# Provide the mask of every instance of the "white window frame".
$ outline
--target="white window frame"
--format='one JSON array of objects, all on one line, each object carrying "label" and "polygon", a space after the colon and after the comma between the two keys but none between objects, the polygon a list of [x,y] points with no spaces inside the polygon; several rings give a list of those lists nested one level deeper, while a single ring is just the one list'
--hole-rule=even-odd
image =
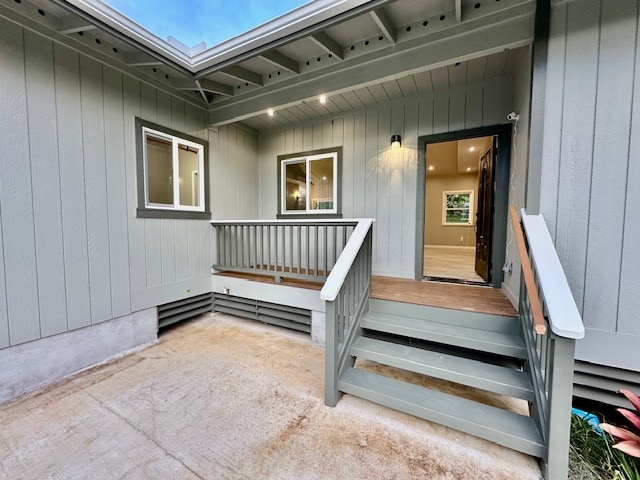
[{"label": "white window frame", "polygon": [[[474,190],[472,189],[470,190],[458,190],[450,191],[452,190],[443,191],[442,202],[442,226],[466,226],[474,224],[473,218],[474,208]],[[446,216],[448,210],[466,210],[459,208],[447,208],[447,196],[455,194],[469,194],[469,212],[468,221],[464,223],[457,223],[447,222],[447,214]]]},{"label": "white window frame", "polygon": [[[205,201],[205,187],[203,174],[198,174],[198,206],[184,205],[180,204],[179,165],[179,145],[183,145],[195,149],[198,154],[198,172],[204,172],[204,146],[181,137],[143,126],[142,129],[142,141],[144,168],[144,197],[145,203],[144,208],[151,209],[174,211],[181,211],[204,212],[206,208]],[[147,140],[148,135],[149,136],[171,142],[172,146],[173,192],[174,204],[159,204],[149,202],[148,171]],[[191,176],[188,181],[191,182]]]},{"label": "white window frame", "polygon": [[[292,158],[280,161],[280,176],[281,180],[280,189],[280,211],[282,215],[290,216],[299,215],[330,215],[339,213],[338,197],[338,151],[330,152]],[[310,165],[313,161],[329,158],[327,157],[333,157],[333,209],[311,209],[311,183],[310,174],[311,170]],[[306,163],[306,200],[305,210],[286,210],[286,166],[297,163]]]}]

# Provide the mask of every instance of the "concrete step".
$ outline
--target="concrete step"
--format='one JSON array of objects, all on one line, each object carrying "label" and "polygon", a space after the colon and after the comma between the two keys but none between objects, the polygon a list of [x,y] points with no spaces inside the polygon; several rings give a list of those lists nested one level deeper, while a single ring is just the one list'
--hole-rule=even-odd
[{"label": "concrete step", "polygon": [[352,395],[470,434],[536,457],[541,457],[543,453],[543,445],[540,433],[532,419],[524,416],[462,398],[432,390],[355,368],[349,368],[343,374],[338,383],[339,390]]},{"label": "concrete step", "polygon": [[533,390],[530,378],[525,372],[470,359],[422,349],[359,336],[353,344],[350,351],[352,356],[373,361],[382,364],[473,387],[529,401],[533,400]]},{"label": "concrete step", "polygon": [[361,323],[362,328],[413,338],[485,352],[522,359],[526,358],[526,351],[524,343],[521,337],[514,333],[507,333],[499,331],[490,331],[433,321],[386,314],[373,311],[370,311],[363,316]]}]

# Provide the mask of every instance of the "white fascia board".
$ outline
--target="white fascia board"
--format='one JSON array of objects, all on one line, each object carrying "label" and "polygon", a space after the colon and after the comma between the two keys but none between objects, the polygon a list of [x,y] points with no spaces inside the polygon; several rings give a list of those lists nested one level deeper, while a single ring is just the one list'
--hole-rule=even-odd
[{"label": "white fascia board", "polygon": [[315,0],[277,18],[229,40],[191,56],[150,32],[124,15],[98,0],[63,0],[67,3],[83,11],[92,17],[109,26],[135,41],[147,47],[162,56],[194,73],[255,49],[314,25],[369,3],[370,0]]},{"label": "white fascia board", "polygon": [[191,57],[166,41],[158,37],[135,22],[112,8],[108,5],[98,0],[65,0],[65,2],[83,11],[97,20],[113,28],[124,35],[137,42],[149,48],[155,52],[168,59],[191,71],[192,67]]}]

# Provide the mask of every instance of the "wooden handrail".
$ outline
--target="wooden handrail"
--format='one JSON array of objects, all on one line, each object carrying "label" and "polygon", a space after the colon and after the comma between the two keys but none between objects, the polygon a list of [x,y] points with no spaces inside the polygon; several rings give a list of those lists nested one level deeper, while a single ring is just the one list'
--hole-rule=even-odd
[{"label": "wooden handrail", "polygon": [[515,206],[511,205],[509,210],[516,239],[517,247],[521,263],[525,286],[529,296],[530,308],[533,320],[534,329],[537,334],[544,335],[547,330],[547,323],[544,317],[540,301],[536,287],[533,272],[528,253],[526,248],[524,236]]}]

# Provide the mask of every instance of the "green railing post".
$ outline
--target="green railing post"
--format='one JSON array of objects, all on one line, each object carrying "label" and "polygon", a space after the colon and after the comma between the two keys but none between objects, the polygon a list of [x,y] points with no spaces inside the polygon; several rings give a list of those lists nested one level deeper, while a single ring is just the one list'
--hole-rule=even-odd
[{"label": "green railing post", "polygon": [[570,438],[571,413],[574,365],[575,345],[575,339],[561,337],[551,334],[550,342],[553,353],[553,362],[548,362],[546,371],[547,381],[548,401],[547,430],[545,434],[546,442],[545,461],[543,465],[543,475],[546,480],[565,480],[568,475],[568,462]]}]

